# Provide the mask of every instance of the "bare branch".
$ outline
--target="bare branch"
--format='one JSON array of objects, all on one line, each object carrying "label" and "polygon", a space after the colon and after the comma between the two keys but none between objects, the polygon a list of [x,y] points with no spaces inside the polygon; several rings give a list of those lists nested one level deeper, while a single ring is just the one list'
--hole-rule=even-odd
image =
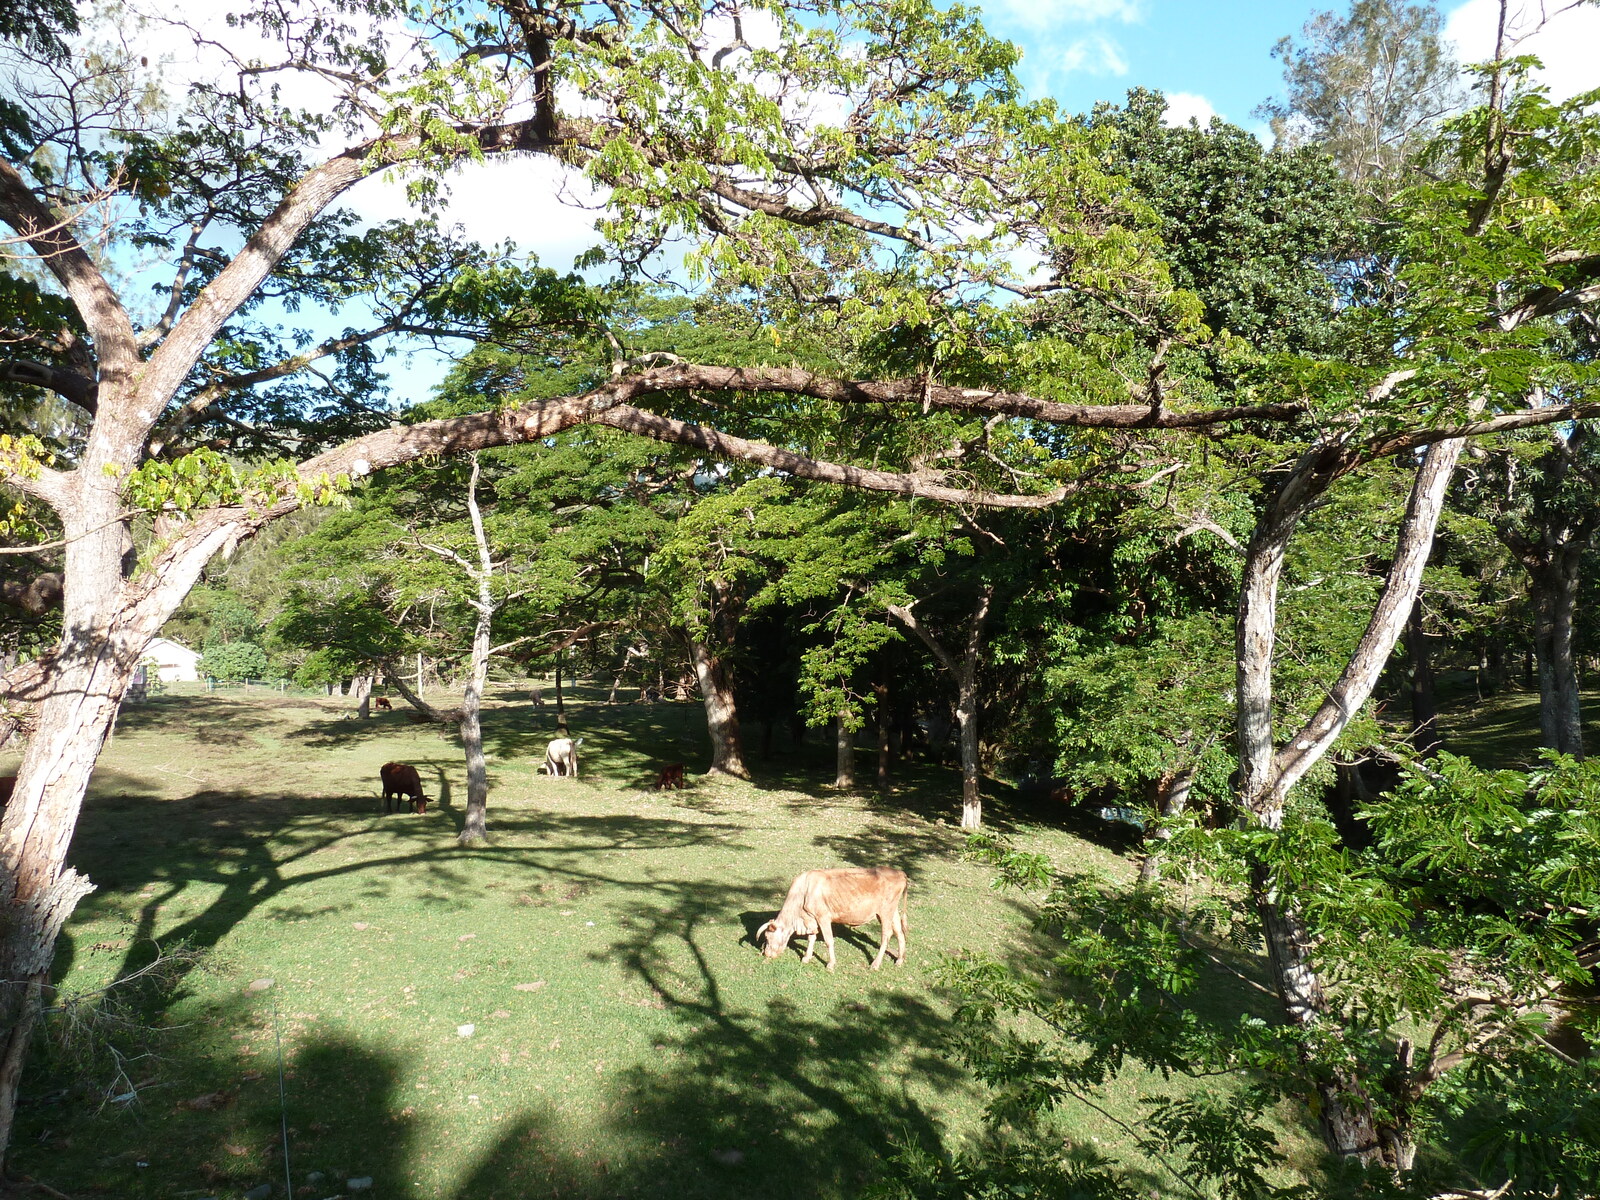
[{"label": "bare branch", "polygon": [[95,379],[76,371],[27,360],[10,360],[0,364],[0,381],[10,382],[47,389],[64,398],[92,416],[96,413],[98,385]]},{"label": "bare branch", "polygon": [[952,488],[926,481],[916,475],[886,472],[815,459],[780,448],[750,441],[706,427],[691,424],[618,404],[595,418],[600,423],[665,442],[687,445],[727,458],[760,464],[799,478],[934,500],[940,502],[1010,508],[1040,508],[1055,504],[1070,492],[1065,487],[1037,496],[993,493],[981,490]]}]

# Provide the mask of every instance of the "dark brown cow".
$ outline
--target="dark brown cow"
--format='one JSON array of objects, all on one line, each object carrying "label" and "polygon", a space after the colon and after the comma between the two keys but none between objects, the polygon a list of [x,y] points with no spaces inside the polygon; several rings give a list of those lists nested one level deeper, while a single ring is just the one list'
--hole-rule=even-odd
[{"label": "dark brown cow", "polygon": [[897,965],[903,965],[906,953],[904,902],[908,886],[907,876],[899,869],[876,867],[809,870],[794,879],[779,915],[760,929],[756,937],[765,937],[764,956],[770,959],[783,954],[792,936],[803,934],[810,939],[802,963],[812,960],[816,938],[820,932],[828,952],[828,970],[834,970],[835,960],[832,926],[836,922],[853,928],[875,919],[880,923],[880,945],[870,969],[879,970],[892,934],[898,941]]},{"label": "dark brown cow", "polygon": [[422,789],[419,774],[413,765],[391,761],[380,768],[380,776],[384,791],[384,805],[386,814],[390,811],[391,796],[395,798],[395,811],[399,810],[405,798],[409,798],[413,811],[418,814],[425,814],[427,801]]},{"label": "dark brown cow", "polygon": [[387,698],[379,697],[374,702],[374,707],[380,711],[392,711],[392,704]]},{"label": "dark brown cow", "polygon": [[655,781],[654,790],[660,791],[666,788],[673,788],[681,790],[685,787],[685,765],[681,763],[672,763],[663,768]]}]

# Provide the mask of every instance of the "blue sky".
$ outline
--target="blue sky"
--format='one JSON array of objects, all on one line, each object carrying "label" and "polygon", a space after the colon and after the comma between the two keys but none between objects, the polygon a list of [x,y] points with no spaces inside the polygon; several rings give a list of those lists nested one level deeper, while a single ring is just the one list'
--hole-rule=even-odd
[{"label": "blue sky", "polygon": [[[1133,86],[1150,87],[1176,99],[1179,114],[1218,112],[1228,120],[1266,135],[1264,126],[1249,116],[1259,103],[1282,90],[1281,63],[1271,57],[1272,48],[1284,35],[1298,36],[1306,20],[1318,10],[1348,11],[1346,0],[1312,3],[1299,0],[982,0],[986,25],[1024,48],[1022,78],[1032,93],[1054,95],[1069,111],[1083,111],[1102,99],[1118,100]],[[1600,7],[1586,6],[1557,14],[1542,32],[1531,33],[1539,9],[1560,10],[1568,0],[1512,0],[1512,27],[1532,35],[1520,49],[1545,58],[1547,82],[1561,95],[1600,85]],[[1446,32],[1466,62],[1490,57],[1498,0],[1440,0]]]},{"label": "blue sky", "polygon": [[1025,48],[1022,77],[1030,93],[1054,95],[1069,111],[1084,111],[1100,100],[1119,100],[1131,86],[1146,86],[1173,95],[1203,97],[1213,110],[1237,124],[1251,125],[1250,110],[1280,89],[1282,68],[1271,56],[1271,49],[1282,36],[1296,33],[1318,5],[1280,0],[1145,0],[1141,3],[1086,0],[1076,4],[1033,0],[991,0],[983,6],[987,26]]}]

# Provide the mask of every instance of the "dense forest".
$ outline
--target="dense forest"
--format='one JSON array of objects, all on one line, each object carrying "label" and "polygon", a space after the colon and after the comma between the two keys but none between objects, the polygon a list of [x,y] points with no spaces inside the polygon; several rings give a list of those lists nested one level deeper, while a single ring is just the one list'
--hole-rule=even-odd
[{"label": "dense forest", "polygon": [[[1600,346],[1600,92],[1552,100],[1522,44],[1536,18],[1505,0],[1494,59],[1458,63],[1432,6],[1359,0],[1286,41],[1272,147],[1236,124],[1167,124],[1165,97],[1142,89],[1076,114],[1020,91],[1016,53],[963,8],[913,0],[308,2],[245,8],[185,87],[163,82],[128,11],[28,0],[0,15],[8,89],[0,100],[0,533],[0,736],[22,755],[0,831],[0,1148],[49,993],[54,943],[91,885],[68,853],[96,760],[157,634],[203,650],[203,673],[347,695],[364,718],[379,694],[456,738],[467,778],[462,847],[482,847],[496,827],[479,710],[491,681],[539,678],[546,707],[581,680],[613,703],[701,703],[711,754],[689,770],[747,781],[796,746],[826,744],[840,791],[889,787],[913,763],[949,766],[948,820],[1038,918],[1042,974],[1000,957],[945,960],[955,1053],[991,1093],[992,1136],[978,1145],[901,1145],[873,1194],[924,1197],[1145,1195],[1114,1163],[1051,1139],[1050,1112],[1138,1069],[1202,1085],[1148,1101],[1144,1137],[1194,1195],[1594,1196],[1600,1187],[1600,775],[1585,756],[1585,679],[1600,661],[1596,353]],[[575,273],[469,240],[439,219],[442,197],[498,156],[542,157],[604,192],[597,247]],[[1062,870],[985,822],[996,788],[1115,842],[1140,865],[1126,885]],[[1256,955],[1270,1016],[1196,1007],[1220,948]],[[358,182],[385,171],[405,180],[414,216],[371,226],[342,204]],[[452,365],[427,403],[397,409],[390,390],[415,346],[448,347]],[[1327,1154],[1283,1185],[1273,1120],[1289,1101]]]}]

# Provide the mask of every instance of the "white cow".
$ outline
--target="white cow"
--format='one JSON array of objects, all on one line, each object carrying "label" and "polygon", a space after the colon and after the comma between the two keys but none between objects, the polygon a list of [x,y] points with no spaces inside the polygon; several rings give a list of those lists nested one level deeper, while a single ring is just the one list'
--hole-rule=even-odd
[{"label": "white cow", "polygon": [[577,749],[582,743],[583,739],[556,738],[548,743],[544,767],[550,776],[568,775],[575,778],[578,774],[578,762]]}]

